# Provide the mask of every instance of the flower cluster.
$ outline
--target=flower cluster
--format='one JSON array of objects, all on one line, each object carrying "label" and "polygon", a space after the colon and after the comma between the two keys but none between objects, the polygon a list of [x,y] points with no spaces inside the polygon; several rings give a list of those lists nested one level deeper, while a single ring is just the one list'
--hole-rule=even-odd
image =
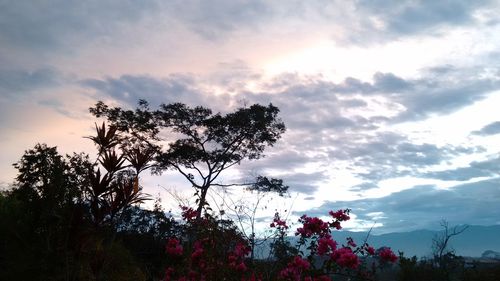
[{"label": "flower cluster", "polygon": [[235,247],[235,249],[229,254],[228,258],[229,262],[229,266],[234,269],[241,272],[245,272],[247,269],[247,267],[244,262],[244,258],[249,254],[250,250],[250,248],[246,245],[242,243],[238,243]]},{"label": "flower cluster", "polygon": [[302,274],[305,270],[309,269],[310,265],[308,261],[304,259],[299,256],[296,256],[292,261],[288,263],[287,267],[281,271],[280,270],[279,277],[280,279],[287,280],[300,280]]},{"label": "flower cluster", "polygon": [[318,255],[325,255],[332,252],[336,250],[337,244],[337,242],[333,240],[331,236],[329,235],[324,235],[326,236],[322,237],[318,240],[318,244],[317,251]]},{"label": "flower cluster", "polygon": [[370,255],[375,255],[375,249],[367,244],[366,243],[363,249],[364,250]]},{"label": "flower cluster", "polygon": [[285,229],[285,230],[289,228],[286,222],[286,221],[280,219],[279,215],[280,214],[276,213],[272,223],[270,225],[271,228],[281,228]]},{"label": "flower cluster", "polygon": [[194,263],[198,263],[198,261],[200,261],[205,251],[204,250],[203,246],[202,241],[196,241],[194,244],[193,251],[191,255],[191,261]]},{"label": "flower cluster", "polygon": [[382,247],[384,248],[379,249],[378,254],[382,262],[392,262],[392,263],[396,262],[398,258],[397,257],[390,248],[386,247]]},{"label": "flower cluster", "polygon": [[337,250],[330,255],[330,258],[334,261],[341,267],[355,269],[359,266],[360,262],[360,261],[357,255],[353,252],[351,248],[347,247],[344,247]]},{"label": "flower cluster", "polygon": [[163,280],[166,281],[172,281],[173,279],[172,275],[173,275],[175,271],[173,267],[168,267],[165,271],[165,276]]},{"label": "flower cluster", "polygon": [[339,210],[335,212],[330,210],[329,215],[334,219],[331,223],[330,221],[330,227],[332,227],[338,230],[339,230],[343,227],[341,227],[341,222],[346,221],[347,221],[350,219],[349,212],[350,214],[350,210],[349,209],[345,209],[343,210]]},{"label": "flower cluster", "polygon": [[[304,215],[298,220],[303,225],[297,229],[296,235],[301,236],[297,247],[305,246],[309,252],[308,256],[308,260],[315,260],[318,255],[324,258],[318,265],[321,270],[320,272],[334,274],[340,270],[350,271],[358,276],[373,276],[374,268],[370,272],[365,270],[365,266],[359,256],[373,256],[378,255],[382,262],[396,262],[395,256],[390,249],[384,249],[376,253],[375,249],[365,242],[359,246],[353,239],[349,237],[344,245],[339,248],[337,243],[331,235],[332,231],[341,229],[341,223],[350,219],[349,212],[349,208],[344,210],[330,211],[329,214],[332,219],[326,222],[316,217],[310,217]],[[286,276],[297,276],[298,271],[295,263],[291,263],[281,274],[282,280]],[[330,280],[328,275],[322,275],[322,277],[314,276],[317,272],[317,268],[313,268],[308,271],[312,274],[311,279],[307,277],[303,280],[323,280],[313,278],[322,278],[325,280]],[[291,278],[290,280],[300,280]]]},{"label": "flower cluster", "polygon": [[342,210],[337,210],[336,212],[332,211],[329,211],[329,215],[331,216],[338,221],[343,222],[341,221],[346,221],[350,219],[349,212],[350,214],[350,210],[349,209],[346,209]]},{"label": "flower cluster", "polygon": [[309,217],[306,215],[302,215],[299,220],[303,225],[303,227],[297,228],[296,235],[302,236],[300,237],[303,238],[309,238],[313,236],[313,235],[317,235],[320,237],[324,237],[325,235],[329,235],[330,230],[329,229],[329,224],[325,222],[317,217]]},{"label": "flower cluster", "polygon": [[190,207],[184,206],[180,206],[182,212],[181,214],[184,221],[189,222],[193,221],[197,216],[197,211]]},{"label": "flower cluster", "polygon": [[[367,271],[366,265],[360,257],[368,255],[378,257],[382,263],[389,262],[395,262],[397,258],[390,248],[385,247],[376,250],[365,242],[359,246],[352,238],[348,238],[345,244],[339,246],[332,236],[332,230],[341,229],[340,223],[350,219],[349,209],[328,212],[332,220],[326,222],[317,217],[310,217],[303,215],[298,221],[303,224],[297,228],[296,233],[300,238],[294,249],[285,239],[289,228],[286,222],[276,213],[270,227],[276,229],[275,243],[293,249],[284,251],[282,256],[284,262],[275,276],[269,276],[272,280],[309,281],[332,281],[331,276],[340,273],[363,278],[367,276],[371,278],[376,269],[373,262],[371,271]],[[195,227],[197,240],[191,241],[183,247],[180,240],[176,238],[168,238],[166,245],[166,252],[170,257],[174,257],[165,272],[165,281],[220,280],[224,280],[261,281],[262,277],[251,266],[251,262],[248,266],[245,262],[251,250],[247,241],[235,231],[232,235],[226,236],[228,228],[218,228],[218,222],[208,216],[203,219],[207,227],[200,228],[192,223],[197,214],[192,208],[182,207],[182,216],[188,227]],[[301,246],[307,246],[308,256],[304,256]],[[185,257],[181,259],[177,257]]]},{"label": "flower cluster", "polygon": [[167,240],[166,251],[166,253],[170,255],[175,257],[182,256],[183,252],[183,248],[178,239],[174,238],[171,238]]}]

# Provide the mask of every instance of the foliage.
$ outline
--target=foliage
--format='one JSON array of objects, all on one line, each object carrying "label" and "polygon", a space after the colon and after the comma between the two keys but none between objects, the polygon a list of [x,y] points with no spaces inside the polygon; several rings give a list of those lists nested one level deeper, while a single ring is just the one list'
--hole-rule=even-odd
[{"label": "foliage", "polygon": [[80,229],[83,212],[80,203],[81,199],[80,186],[85,185],[85,174],[81,168],[88,160],[87,156],[80,154],[63,157],[57,153],[56,148],[38,144],[34,148],[26,151],[20,161],[13,165],[19,170],[14,189],[3,194],[0,201],[0,241],[9,241],[2,244],[2,269],[10,269],[0,271],[1,280],[32,279],[61,279],[68,276],[73,266],[70,256],[75,251],[74,242],[75,237],[70,235]]},{"label": "foliage", "polygon": [[[104,124],[96,127],[96,136],[88,137],[97,144],[98,154],[96,162],[92,163],[88,155],[80,154],[61,156],[55,147],[49,147],[44,144],[38,144],[32,149],[26,151],[19,162],[13,165],[19,172],[12,189],[2,195],[0,203],[0,239],[9,243],[2,243],[0,279],[5,280],[92,280],[113,280],[111,271],[121,267],[112,263],[116,260],[114,251],[125,251],[119,243],[115,243],[116,233],[115,226],[126,209],[144,200],[136,173],[125,166],[126,157],[115,150],[118,140],[115,129],[111,128],[107,130]],[[132,270],[134,261],[132,257],[120,265]],[[121,258],[126,258],[128,254],[121,254]],[[107,172],[101,174],[101,167]]]},{"label": "foliage", "polygon": [[470,280],[493,281],[500,280],[500,263],[481,263],[478,261],[471,264],[466,264],[463,258],[450,253],[442,257],[446,260],[447,266],[443,268],[433,259],[428,260],[424,259],[417,259],[417,257],[407,258],[400,252],[399,263],[399,270],[397,273],[397,280],[404,281],[431,280]]},{"label": "foliage", "polygon": [[[118,146],[121,139],[117,132],[116,127],[112,126],[107,129],[104,123],[100,127],[96,125],[96,131],[97,135],[89,137],[95,144],[98,150],[97,161],[101,165],[96,169],[97,164],[87,164],[90,185],[84,186],[82,193],[88,203],[89,201],[92,218],[95,225],[99,225],[112,223],[116,216],[118,214],[131,205],[142,202],[148,198],[141,193],[141,187],[139,184],[139,174],[148,167],[149,154],[143,151],[138,147],[127,149]],[[125,165],[127,159],[130,163],[129,167]],[[101,167],[106,171],[101,173]]]}]

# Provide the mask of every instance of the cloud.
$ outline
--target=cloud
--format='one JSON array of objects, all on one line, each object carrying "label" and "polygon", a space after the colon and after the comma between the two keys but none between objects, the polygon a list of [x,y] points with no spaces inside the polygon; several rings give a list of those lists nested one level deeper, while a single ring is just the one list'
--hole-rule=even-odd
[{"label": "cloud", "polygon": [[426,32],[429,28],[444,25],[462,25],[470,23],[474,21],[473,15],[475,11],[486,6],[490,1],[454,1],[429,1],[407,2],[401,5],[402,7],[387,11],[391,17],[386,18],[390,29],[395,32],[405,34],[419,32]]},{"label": "cloud", "polygon": [[384,213],[383,217],[377,218],[377,223],[383,223],[383,232],[395,232],[438,227],[440,219],[446,219],[452,224],[469,224],[488,225],[497,224],[500,211],[496,206],[500,199],[499,178],[495,178],[468,184],[459,185],[446,190],[438,189],[433,186],[415,186],[414,188],[394,193],[386,197],[374,199],[365,199],[350,201],[326,202],[319,207],[310,209],[305,211],[308,215],[321,216],[332,210],[343,208],[350,208],[360,221],[374,223],[370,213]]},{"label": "cloud", "polygon": [[[215,41],[228,40],[241,34],[254,35],[269,31],[281,34],[283,25],[293,26],[297,33],[308,32],[312,28],[323,27],[318,31],[334,34],[340,44],[343,36],[345,42],[363,45],[370,41],[383,40],[387,41],[397,37],[419,34],[434,34],[443,27],[477,25],[476,14],[496,8],[493,1],[360,1],[356,2],[334,1],[289,1],[285,2],[220,0],[208,2],[204,1],[163,1],[153,0],[141,1],[127,0],[85,1],[66,1],[54,0],[31,3],[16,1],[9,1],[0,8],[0,39],[3,43],[3,49],[33,51],[43,54],[67,53],[71,54],[79,50],[74,46],[91,45],[95,43],[109,42],[111,38],[124,37],[129,38],[148,32],[152,34],[175,30],[171,34],[188,31],[207,41]],[[167,39],[174,42],[177,36],[171,35]]]},{"label": "cloud", "polygon": [[163,79],[160,79],[145,75],[123,75],[117,78],[91,79],[86,79],[79,82],[82,86],[96,90],[99,98],[110,98],[126,104],[129,106],[135,106],[140,99],[145,99],[154,106],[164,103],[182,102],[193,105],[207,104],[207,98],[201,91],[196,88],[197,84],[194,76],[175,74]]},{"label": "cloud", "polygon": [[499,134],[500,132],[500,121],[495,121],[485,126],[479,130],[477,131],[472,132],[473,135],[477,135],[484,136]]},{"label": "cloud", "polygon": [[343,83],[330,86],[334,91],[345,95],[355,93],[367,96],[379,96],[387,98],[392,104],[399,105],[403,108],[391,122],[401,122],[423,120],[434,114],[449,114],[484,98],[490,93],[500,89],[500,84],[497,78],[485,78],[484,74],[490,71],[488,66],[478,66],[467,68],[457,68],[447,65],[446,66],[427,69],[418,79],[404,79],[392,73],[382,73],[378,72],[373,75],[374,83],[364,82],[352,77],[346,78]]},{"label": "cloud", "polygon": [[121,24],[134,22],[155,11],[158,6],[156,1],[135,1],[131,0],[119,1],[90,1],[86,2],[76,1],[61,1],[55,0],[29,3],[17,1],[8,1],[8,4],[4,4],[0,10],[0,40],[13,48],[24,48],[36,51],[51,52],[59,50],[63,46],[69,47],[79,43],[84,43],[86,39],[89,39],[112,34]]},{"label": "cloud", "polygon": [[430,143],[414,143],[407,136],[393,132],[387,131],[381,131],[374,134],[360,134],[356,136],[352,135],[331,140],[329,148],[329,158],[331,162],[348,161],[352,167],[363,168],[358,171],[354,170],[353,173],[360,177],[361,179],[376,182],[385,179],[398,177],[419,175],[420,169],[437,165],[460,155],[465,155],[473,153],[477,151],[475,147],[456,146],[448,145],[440,146]]},{"label": "cloud", "polygon": [[23,95],[49,87],[58,86],[62,79],[61,74],[51,68],[41,68],[30,71],[17,69],[19,70],[0,69],[0,96],[18,99]]},{"label": "cloud", "polygon": [[[296,51],[317,41],[316,35],[331,39],[339,46],[343,44],[337,37],[359,36],[359,44],[363,49],[367,46],[362,38],[385,37],[385,33],[405,35],[392,27],[401,24],[414,24],[419,27],[407,29],[422,33],[435,27],[462,24],[475,24],[475,14],[491,6],[489,2],[479,1],[473,3],[452,1],[442,4],[408,1],[377,1],[376,5],[366,2],[326,1],[289,1],[285,2],[220,0],[214,1],[169,1],[149,0],[143,1],[125,0],[85,1],[67,1],[54,0],[26,4],[19,1],[9,1],[0,10],[0,42],[0,61],[6,60],[11,63],[27,65],[35,63],[39,65],[58,63],[69,72],[76,68],[90,72],[89,61],[93,59],[126,61],[116,63],[117,67],[103,66],[104,71],[112,71],[114,75],[133,72],[146,65],[154,73],[182,68],[192,71],[212,66],[221,61],[235,61],[242,59],[258,64],[262,58],[281,56],[281,44],[291,45]],[[251,49],[266,50],[265,43],[271,46],[260,55],[249,55]],[[352,89],[351,85],[336,85],[339,92],[345,87]],[[374,26],[373,20],[381,21],[384,28]],[[404,20],[410,15],[417,15],[418,20]],[[304,44],[295,43],[297,37],[304,38]],[[154,63],[159,61],[169,65],[163,68]],[[451,7],[457,10],[456,16],[446,8]],[[432,14],[431,19],[420,16]],[[420,21],[426,21],[424,25],[416,25]],[[347,84],[357,82],[353,80],[346,80]],[[79,64],[73,69],[72,64]],[[91,69],[94,73],[100,70]]]},{"label": "cloud", "polygon": [[[494,1],[457,1],[453,0],[441,1],[398,1],[390,0],[349,2],[341,1],[293,1],[281,2],[219,0],[209,4],[203,1],[185,2],[173,2],[168,8],[169,13],[185,24],[192,30],[206,39],[213,40],[224,38],[237,30],[244,30],[253,29],[255,33],[265,28],[270,29],[275,25],[292,24],[299,30],[306,30],[314,26],[330,26],[331,33],[335,33],[335,38],[340,42],[343,38],[345,43],[353,43],[363,45],[372,41],[387,41],[396,38],[417,35],[427,35],[438,36],[443,29],[460,26],[474,26],[480,24],[476,17],[478,13],[498,8]],[[495,19],[495,15],[489,15],[491,21]]]},{"label": "cloud", "polygon": [[433,178],[448,181],[466,181],[477,178],[483,177],[487,177],[498,176],[499,173],[498,168],[500,164],[500,158],[498,155],[494,155],[494,157],[490,159],[483,161],[474,161],[470,163],[467,167],[460,167],[455,169],[451,169],[445,170],[426,173],[421,175],[423,177]]},{"label": "cloud", "polygon": [[224,91],[231,93],[238,94],[243,90],[241,89],[246,89],[249,83],[260,80],[263,75],[255,71],[245,62],[241,60],[234,60],[234,61],[218,63],[217,70],[210,74],[208,78],[208,82],[224,89]]},{"label": "cloud", "polygon": [[298,172],[286,174],[287,175],[282,176],[284,183],[290,187],[290,192],[297,192],[308,195],[312,195],[317,190],[318,186],[326,177],[326,173],[323,171],[317,171],[319,172],[303,173]]},{"label": "cloud", "polygon": [[378,72],[373,75],[374,81],[374,88],[378,89],[378,91],[387,93],[400,92],[405,92],[412,89],[412,83],[403,79],[403,78],[397,76],[392,73],[384,73]]},{"label": "cloud", "polygon": [[448,0],[444,1],[398,1],[388,0],[368,1],[365,0],[357,2],[357,14],[365,16],[359,20],[358,26],[359,32],[351,35],[349,39],[352,43],[363,44],[375,41],[379,42],[389,40],[393,40],[398,38],[418,35],[429,36],[439,36],[443,34],[444,30],[461,26],[476,26],[481,25],[476,16],[477,14],[481,13],[485,16],[490,16],[486,22],[491,22],[495,17],[491,14],[485,13],[491,10],[498,9],[498,4],[494,1],[485,0],[485,1]]},{"label": "cloud", "polygon": [[464,80],[455,82],[437,81],[435,85],[426,85],[422,82],[417,90],[408,95],[401,95],[397,98],[407,109],[399,115],[397,121],[411,121],[425,119],[434,113],[443,115],[451,113],[480,100],[484,99],[488,94],[498,89],[500,85],[495,81],[487,79],[466,79],[464,75]]},{"label": "cloud", "polygon": [[17,51],[28,53],[35,52],[41,55],[52,54],[63,54],[70,55],[82,50],[82,46],[88,47],[95,44],[110,43],[118,38],[128,38],[123,41],[136,40],[144,33],[148,33],[152,36],[158,33],[169,32],[168,40],[173,41],[177,40],[176,35],[189,31],[208,41],[223,39],[238,30],[260,27],[273,16],[272,7],[264,1],[242,1],[220,0],[210,2],[202,1],[168,1],[148,0],[144,1],[126,0],[122,1],[114,0],[97,1],[93,0],[84,2],[72,0],[63,1],[57,0],[28,3],[17,1],[7,1],[0,10],[0,41],[3,42],[0,48],[12,52]]},{"label": "cloud", "polygon": [[243,174],[250,174],[255,172],[267,172],[265,168],[274,169],[278,168],[283,171],[293,171],[301,167],[306,163],[314,163],[322,160],[321,158],[309,156],[301,151],[291,149],[289,144],[284,143],[280,140],[276,147],[269,148],[266,152],[263,159],[262,158],[257,161],[250,161],[241,164],[238,168]]},{"label": "cloud", "polygon": [[265,1],[244,1],[219,0],[211,2],[199,1],[174,1],[165,6],[171,16],[184,23],[192,30],[204,38],[210,40],[218,40],[235,31],[244,28],[253,27],[254,29],[273,16],[272,7]]}]

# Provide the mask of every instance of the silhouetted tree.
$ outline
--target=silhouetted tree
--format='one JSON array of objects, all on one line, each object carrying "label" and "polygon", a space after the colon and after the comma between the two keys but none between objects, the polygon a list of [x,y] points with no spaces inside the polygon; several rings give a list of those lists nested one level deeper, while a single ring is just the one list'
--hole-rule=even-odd
[{"label": "silhouetted tree", "polygon": [[468,227],[468,225],[460,226],[454,226],[452,229],[449,225],[448,221],[443,220],[439,223],[443,229],[442,232],[435,235],[432,241],[432,248],[434,257],[438,262],[442,260],[445,255],[450,254],[454,254],[453,250],[449,249],[449,242],[451,238],[460,234],[464,232]]},{"label": "silhouetted tree", "polygon": [[[159,110],[154,111],[150,110],[146,101],[141,100],[138,107],[134,110],[125,110],[119,107],[111,108],[100,101],[89,111],[97,117],[106,117],[108,121],[124,135],[121,142],[125,150],[133,146],[140,147],[155,156],[154,170],[159,173],[168,169],[174,169],[186,178],[196,190],[198,196],[197,219],[201,217],[203,208],[207,206],[206,195],[211,186],[218,185],[216,181],[223,171],[239,163],[245,159],[252,160],[261,158],[265,148],[274,144],[285,130],[284,124],[278,117],[279,109],[271,104],[264,106],[256,104],[249,107],[240,108],[228,114],[214,113],[209,109],[201,106],[191,107],[181,103],[162,104]],[[277,179],[270,179],[260,176],[252,183],[246,183],[250,189],[266,191],[275,191],[281,194],[285,193],[288,187],[283,185],[282,181]],[[159,135],[165,130],[179,137],[169,142],[166,147],[162,148],[161,144],[167,142],[172,135]]]},{"label": "silhouetted tree", "polygon": [[74,260],[74,254],[77,250],[76,233],[80,231],[84,217],[84,212],[82,208],[82,195],[80,187],[86,185],[88,180],[84,167],[89,163],[87,155],[81,154],[75,154],[64,157],[58,153],[56,147],[49,147],[44,144],[38,144],[32,149],[27,150],[18,162],[14,164],[18,171],[18,175],[13,185],[13,189],[4,193],[0,199],[0,238],[2,242],[0,250],[0,280],[71,280],[76,267]]},{"label": "silhouetted tree", "polygon": [[[151,159],[151,154],[138,146],[124,147],[119,145],[122,140],[118,134],[116,127],[112,126],[107,128],[103,122],[102,126],[96,126],[96,135],[88,137],[94,142],[98,149],[97,163],[88,166],[90,184],[84,188],[84,194],[89,203],[93,221],[97,226],[107,222],[112,223],[116,215],[134,204],[140,203],[148,199],[142,192],[142,189],[139,183],[139,174],[144,170],[148,168],[148,164]],[[106,171],[101,173],[101,166]]]}]

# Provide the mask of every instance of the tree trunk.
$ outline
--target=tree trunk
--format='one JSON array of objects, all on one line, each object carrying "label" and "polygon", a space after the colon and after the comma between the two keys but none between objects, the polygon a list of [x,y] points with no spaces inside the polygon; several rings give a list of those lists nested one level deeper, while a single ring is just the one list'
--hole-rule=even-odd
[{"label": "tree trunk", "polygon": [[201,189],[201,194],[199,200],[197,211],[197,221],[200,221],[202,214],[204,204],[205,206],[206,201],[206,197],[208,190],[209,189],[204,187],[202,188]]}]

